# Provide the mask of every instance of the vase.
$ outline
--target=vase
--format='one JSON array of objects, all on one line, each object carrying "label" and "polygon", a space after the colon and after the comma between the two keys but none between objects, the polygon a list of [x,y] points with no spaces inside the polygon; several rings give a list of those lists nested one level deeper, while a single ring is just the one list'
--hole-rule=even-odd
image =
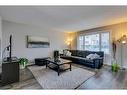
[{"label": "vase", "polygon": [[118,65],[116,60],[113,60],[112,63],[112,71],[114,72],[118,72]]},{"label": "vase", "polygon": [[20,65],[20,69],[25,69],[26,65],[26,62],[22,62],[24,63]]},{"label": "vase", "polygon": [[28,59],[24,58],[20,58],[20,69],[24,69],[26,66],[28,62]]},{"label": "vase", "polygon": [[24,65],[20,65],[20,69],[25,69],[25,66]]}]

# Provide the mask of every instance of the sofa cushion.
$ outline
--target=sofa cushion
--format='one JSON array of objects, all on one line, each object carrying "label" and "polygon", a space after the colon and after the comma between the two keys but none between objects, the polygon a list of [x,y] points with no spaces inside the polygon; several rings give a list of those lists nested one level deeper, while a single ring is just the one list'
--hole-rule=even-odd
[{"label": "sofa cushion", "polygon": [[90,54],[89,51],[83,51],[83,56],[85,59],[87,55],[88,56]]},{"label": "sofa cushion", "polygon": [[68,50],[70,51],[72,56],[77,56],[77,54],[78,50]]},{"label": "sofa cushion", "polygon": [[83,57],[83,51],[77,51],[77,56],[79,57]]}]

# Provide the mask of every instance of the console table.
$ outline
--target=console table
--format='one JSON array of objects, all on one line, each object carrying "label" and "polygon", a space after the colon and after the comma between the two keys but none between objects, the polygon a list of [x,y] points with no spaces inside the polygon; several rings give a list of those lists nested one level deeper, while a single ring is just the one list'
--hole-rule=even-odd
[{"label": "console table", "polygon": [[11,62],[7,61],[9,62],[4,62],[2,63],[2,67],[1,80],[2,85],[6,85],[9,84],[16,82],[20,81],[19,80],[19,61],[17,60],[15,61],[9,61]]}]

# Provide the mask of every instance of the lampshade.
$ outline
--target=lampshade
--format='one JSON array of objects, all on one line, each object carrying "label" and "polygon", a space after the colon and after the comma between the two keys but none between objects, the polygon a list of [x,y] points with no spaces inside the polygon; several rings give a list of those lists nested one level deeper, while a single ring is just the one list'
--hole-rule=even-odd
[{"label": "lampshade", "polygon": [[124,35],[117,41],[123,44],[126,44],[127,42],[127,36],[125,35]]},{"label": "lampshade", "polygon": [[72,41],[72,38],[68,38],[66,43],[68,44],[66,45],[70,45]]}]

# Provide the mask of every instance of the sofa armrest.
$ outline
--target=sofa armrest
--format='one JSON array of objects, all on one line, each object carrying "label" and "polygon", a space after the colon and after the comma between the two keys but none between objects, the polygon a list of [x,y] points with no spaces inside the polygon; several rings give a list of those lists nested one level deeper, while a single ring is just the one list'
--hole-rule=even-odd
[{"label": "sofa armrest", "polygon": [[93,59],[94,64],[96,68],[100,68],[103,64],[103,57],[101,57],[99,58]]}]

